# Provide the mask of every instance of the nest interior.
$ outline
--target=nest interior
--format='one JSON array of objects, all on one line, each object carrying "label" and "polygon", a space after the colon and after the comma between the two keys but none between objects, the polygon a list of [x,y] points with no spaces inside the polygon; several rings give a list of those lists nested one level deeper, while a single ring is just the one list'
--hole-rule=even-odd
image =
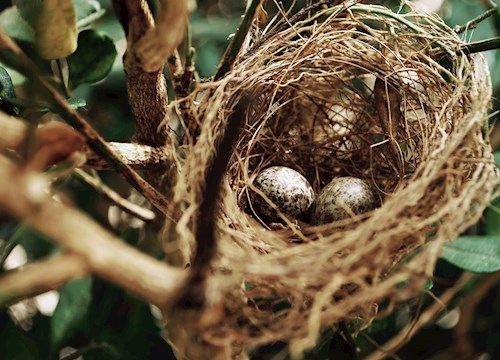
[{"label": "nest interior", "polygon": [[[256,32],[230,72],[219,81],[203,84],[183,102],[191,105],[194,117],[201,128],[195,142],[187,133],[182,170],[174,192],[176,203],[186,209],[176,228],[183,249],[194,245],[194,225],[207,171],[216,156],[215,146],[224,133],[229,115],[243,94],[251,94],[253,99],[240,137],[228,167],[220,200],[217,224],[217,254],[212,264],[207,290],[209,302],[221,306],[224,315],[217,323],[204,327],[199,334],[206,342],[228,348],[238,344],[246,348],[281,340],[289,342],[292,351],[299,352],[313,345],[324,327],[345,319],[357,319],[359,330],[370,323],[384,302],[385,308],[423,292],[423,282],[431,276],[443,242],[450,241],[478,219],[483,209],[494,195],[498,177],[484,128],[491,94],[489,74],[483,57],[466,55],[459,51],[463,41],[438,18],[411,10],[405,14],[396,14],[385,8],[348,2],[338,6],[312,8],[301,16],[276,19],[262,32]],[[249,202],[253,179],[263,169],[273,165],[288,166],[302,173],[317,192],[336,176],[354,176],[370,182],[380,201],[373,212],[318,227],[284,218],[281,224],[266,224],[253,214]]]}]

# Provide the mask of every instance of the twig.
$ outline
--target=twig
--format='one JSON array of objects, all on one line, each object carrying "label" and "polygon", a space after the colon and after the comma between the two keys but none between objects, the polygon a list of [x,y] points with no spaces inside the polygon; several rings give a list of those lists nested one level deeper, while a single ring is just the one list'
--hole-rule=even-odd
[{"label": "twig", "polygon": [[39,198],[35,203],[30,199],[28,190],[34,174],[22,172],[9,161],[0,157],[0,209],[20,219],[70,252],[79,255],[94,273],[114,283],[152,303],[160,307],[165,306],[177,291],[178,284],[183,282],[184,275],[183,271],[169,266],[147,255],[128,245],[103,228],[87,216],[73,208],[49,197],[44,200]]},{"label": "twig", "polygon": [[491,50],[500,49],[500,37],[497,37],[489,39],[468,43],[461,45],[457,51],[458,53],[461,52],[468,54],[476,53]]},{"label": "twig", "polygon": [[[135,169],[143,171],[153,171],[165,165],[164,162],[170,160],[170,158],[163,147],[154,147],[147,145],[132,143],[127,143],[109,142],[108,145],[122,162]],[[89,149],[88,148],[85,152],[87,159],[85,166],[98,170],[108,170],[112,169],[109,163]]]},{"label": "twig", "polygon": [[387,146],[389,154],[396,168],[401,170],[402,166],[401,151],[396,137],[398,133],[398,129],[402,117],[400,109],[401,100],[398,91],[396,90],[385,81],[378,77],[375,82],[373,93],[374,95],[375,107],[379,116],[381,126],[384,133],[388,138],[388,142]]},{"label": "twig", "polygon": [[94,189],[100,194],[110,201],[122,210],[132,215],[145,222],[155,220],[155,213],[138,205],[133,203],[122,197],[112,189],[105,185],[100,179],[90,175],[84,171],[76,169],[74,173],[76,177],[92,187]]},{"label": "twig", "polygon": [[245,120],[248,107],[251,105],[250,100],[252,97],[247,94],[243,94],[229,117],[225,132],[220,142],[217,147],[216,156],[211,167],[207,172],[204,187],[204,197],[199,207],[195,233],[196,241],[196,250],[188,279],[185,285],[184,290],[179,298],[178,305],[184,308],[202,308],[205,302],[204,284],[207,271],[211,261],[216,251],[216,236],[215,231],[218,212],[218,201],[221,186],[221,182],[228,163],[233,153],[233,146],[240,136],[241,130]]},{"label": "twig", "polygon": [[[316,10],[326,5],[334,3],[336,1],[328,0],[321,0],[314,3],[300,10],[287,21],[282,23],[264,36],[260,39],[245,53],[244,58],[248,58],[254,55],[254,54],[261,45],[274,36],[278,33],[284,30],[289,24],[293,24],[303,17],[311,12]],[[359,2],[360,1],[356,1],[352,3]]]},{"label": "twig", "polygon": [[216,72],[214,76],[214,80],[217,80],[221,78],[231,69],[234,62],[242,46],[250,28],[254,19],[255,15],[257,14],[257,10],[262,1],[263,0],[252,0],[251,4],[247,9],[240,25],[238,28],[225,52]]},{"label": "twig", "polygon": [[178,214],[173,214],[166,198],[142,178],[129,166],[123,163],[119,158],[111,149],[104,140],[87,122],[81,115],[69,106],[61,95],[44,79],[40,76],[36,67],[21,49],[0,29],[0,59],[6,64],[19,71],[28,78],[32,80],[42,93],[46,94],[53,105],[55,110],[72,126],[86,137],[88,145],[99,155],[108,160],[114,169],[119,173],[137,190],[157,208],[173,219],[178,219]]},{"label": "twig", "polygon": [[192,28],[190,23],[189,20],[186,27],[185,38],[185,68],[188,69],[193,69],[194,71],[195,61],[195,49],[192,44]]},{"label": "twig", "polygon": [[88,352],[97,349],[103,349],[112,347],[109,344],[105,343],[92,343],[73,352],[59,359],[62,360],[74,360],[80,358]]},{"label": "twig", "polygon": [[[15,226],[11,229],[7,230],[10,232],[7,236],[4,236],[3,242],[0,242],[0,269],[3,266],[7,258],[15,247],[18,245],[20,239],[19,235],[23,232],[24,228],[21,224],[20,226]],[[4,232],[5,230],[5,226],[10,226],[5,224],[1,225],[4,226]]]},{"label": "twig", "polygon": [[458,34],[462,33],[462,32],[476,28],[479,23],[490,17],[494,15],[498,12],[498,6],[496,6],[491,8],[481,15],[469,21],[464,25],[460,26],[459,25],[455,26],[454,31]]},{"label": "twig", "polygon": [[66,98],[70,98],[71,94],[70,90],[68,86],[68,65],[66,59],[56,59],[58,60],[54,60],[57,68],[57,75],[61,84],[61,87]]},{"label": "twig", "polygon": [[[366,7],[353,6],[348,9],[354,12],[359,12],[373,14],[381,15],[388,18],[391,18],[405,25],[409,28],[415,32],[419,34],[428,35],[426,31],[414,23],[406,19],[405,17],[395,13],[383,7],[379,6],[373,5],[374,6]],[[451,49],[439,39],[434,42],[445,51],[449,55],[453,57],[455,55]]]},{"label": "twig", "polygon": [[439,301],[437,301],[427,308],[426,311],[421,314],[415,322],[408,327],[404,328],[401,332],[388,341],[378,349],[365,358],[367,360],[372,360],[385,359],[390,354],[395,352],[407,342],[425,326],[431,322],[443,309],[443,304],[448,304],[453,298],[464,286],[468,282],[476,275],[469,273],[464,273],[458,280],[453,287],[444,292],[439,299]]},{"label": "twig", "polygon": [[79,256],[75,254],[62,254],[26,265],[20,268],[12,270],[0,276],[0,307],[13,303],[23,298],[34,296],[51,290],[56,289],[66,282],[79,277],[86,275],[90,270],[86,262]]},{"label": "twig", "polygon": [[343,333],[348,345],[349,345],[351,351],[352,359],[354,360],[358,360],[360,359],[359,354],[357,347],[357,345],[352,336],[345,322],[346,321],[342,321],[337,325],[339,326],[339,330]]},{"label": "twig", "polygon": [[176,100],[179,100],[177,107],[180,115],[186,128],[186,133],[190,141],[199,135],[200,127],[200,123],[193,109],[193,103],[192,99],[188,97],[192,90],[193,79],[195,75],[195,70],[194,66],[187,66],[183,67],[177,51],[175,51],[173,56],[169,57],[168,64],[174,89],[174,91]]},{"label": "twig", "polygon": [[490,291],[492,288],[500,282],[500,271],[494,272],[496,273],[489,274],[473,289],[475,290],[469,292],[468,295],[460,306],[461,311],[459,320],[453,330],[454,342],[454,346],[453,350],[455,355],[454,358],[469,359],[474,357],[473,346],[469,337],[469,333],[475,316],[477,307],[483,299]]}]

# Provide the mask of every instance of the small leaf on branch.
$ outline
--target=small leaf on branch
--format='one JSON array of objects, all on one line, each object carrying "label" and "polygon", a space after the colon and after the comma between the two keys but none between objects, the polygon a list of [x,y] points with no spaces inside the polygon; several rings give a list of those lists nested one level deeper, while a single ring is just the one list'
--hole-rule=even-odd
[{"label": "small leaf on branch", "polygon": [[11,79],[7,71],[2,67],[0,67],[0,100],[2,100],[5,98],[15,98],[16,96],[14,89],[14,87]]},{"label": "small leaf on branch", "polygon": [[117,54],[117,52],[112,39],[106,35],[94,30],[85,30],[80,33],[78,39],[78,48],[72,55],[67,58],[70,74],[69,82],[72,89],[83,83],[91,83],[99,81],[105,78],[111,70],[113,64]]},{"label": "small leaf on branch", "polygon": [[92,282],[92,278],[88,277],[72,281],[63,286],[60,292],[60,299],[58,304],[51,319],[51,340],[53,349],[58,350],[59,346],[76,334],[87,314],[92,300],[91,294]]},{"label": "small leaf on branch", "polygon": [[12,2],[22,18],[33,28],[35,27],[37,17],[42,10],[43,4],[43,0],[13,0]]},{"label": "small leaf on branch", "polygon": [[44,0],[42,10],[37,16],[35,29],[36,41],[36,48],[39,55],[45,59],[58,59],[67,57],[75,51],[77,47],[77,41],[78,33],[76,25],[76,18],[72,0]]},{"label": "small leaf on branch", "polygon": [[16,7],[9,7],[3,11],[0,15],[0,25],[8,35],[19,41],[22,41],[30,43],[35,43],[35,31],[29,24],[21,15]]},{"label": "small leaf on branch", "polygon": [[17,114],[15,113],[19,110],[7,100],[11,99],[15,99],[16,95],[13,83],[11,78],[9,74],[4,68],[0,66],[0,110],[10,115]]},{"label": "small leaf on branch", "polygon": [[442,257],[449,262],[462,269],[473,272],[486,273],[492,272],[500,270],[500,236],[464,236],[456,239],[450,243],[445,245]]}]

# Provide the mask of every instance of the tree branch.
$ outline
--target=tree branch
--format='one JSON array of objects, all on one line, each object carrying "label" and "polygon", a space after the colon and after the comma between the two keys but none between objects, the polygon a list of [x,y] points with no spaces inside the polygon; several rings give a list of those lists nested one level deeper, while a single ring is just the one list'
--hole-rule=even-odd
[{"label": "tree branch", "polygon": [[122,197],[112,189],[107,186],[98,179],[100,178],[92,176],[81,170],[76,169],[74,174],[75,174],[77,178],[81,180],[90,186],[100,194],[122,210],[135,217],[145,222],[151,221],[155,219],[155,213],[152,211],[139,206],[133,203]]},{"label": "tree branch", "polygon": [[[160,6],[156,15],[156,26],[145,33],[135,44],[135,50],[141,62],[143,69],[148,72],[153,72],[163,68],[164,64],[181,42],[186,28],[189,13],[195,2],[186,0],[182,1],[176,0],[159,0]],[[138,0],[131,0],[134,2]]]},{"label": "tree branch", "polygon": [[79,256],[75,254],[63,254],[29,264],[20,268],[12,270],[0,276],[0,307],[6,305],[10,304],[27,297],[35,296],[48,291],[56,289],[68,281],[88,274],[90,270],[86,262]]},{"label": "tree branch", "polygon": [[[134,169],[144,171],[153,171],[164,166],[164,162],[172,160],[163,147],[155,147],[134,143],[127,143],[109,142],[108,145],[121,161]],[[108,162],[89,149],[85,151],[86,158],[87,156],[86,166],[98,170],[111,170],[112,168]]]},{"label": "tree branch", "polygon": [[163,66],[159,67],[152,72],[145,72],[134,51],[135,44],[149,31],[154,31],[153,17],[145,0],[113,0],[115,11],[127,35],[127,49],[123,57],[123,61],[126,78],[128,98],[136,124],[136,131],[135,136],[138,142],[151,145],[162,146],[168,142],[168,114],[167,110],[168,100],[166,81],[163,74]]},{"label": "tree branch", "polygon": [[0,206],[3,210],[20,219],[70,252],[79,255],[93,272],[156,305],[162,307],[166,305],[177,291],[178,285],[183,282],[184,275],[182,271],[169,266],[147,255],[124,243],[87,216],[75,209],[49,197],[42,199],[31,199],[27,190],[32,187],[33,177],[38,174],[22,172],[5,158],[0,159]]},{"label": "tree branch", "polygon": [[457,52],[463,51],[465,54],[469,54],[486,51],[491,50],[500,49],[500,37],[497,37],[489,39],[468,43],[464,44],[460,46]]},{"label": "tree branch", "polygon": [[490,17],[495,15],[496,13],[498,17],[498,6],[494,6],[479,16],[469,21],[464,25],[460,26],[459,25],[455,26],[454,31],[458,34],[459,34],[465,31],[471,30],[476,28],[479,23]]}]

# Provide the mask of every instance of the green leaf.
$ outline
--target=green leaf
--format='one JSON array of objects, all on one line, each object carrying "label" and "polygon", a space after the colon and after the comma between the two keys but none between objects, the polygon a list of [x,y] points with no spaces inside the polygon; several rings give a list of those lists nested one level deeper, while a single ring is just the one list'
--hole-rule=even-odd
[{"label": "green leaf", "polygon": [[432,279],[427,279],[424,285],[424,289],[428,291],[432,290],[432,289],[434,285]]},{"label": "green leaf", "polygon": [[127,358],[134,359],[155,359],[174,360],[175,357],[171,348],[165,340],[160,335],[143,332],[136,332],[127,337],[123,338],[121,342],[115,346],[120,349]]},{"label": "green leaf", "polygon": [[17,40],[31,43],[35,43],[35,33],[32,27],[28,23],[21,15],[16,7],[9,7],[3,11],[0,15],[0,25],[5,31],[8,35]]},{"label": "green leaf", "polygon": [[105,10],[102,8],[100,3],[96,0],[73,0],[75,8],[75,11],[77,19],[77,24],[78,28],[82,28],[89,25],[93,22],[100,18],[105,14]]},{"label": "green leaf", "polygon": [[67,103],[71,106],[72,109],[76,109],[75,110],[86,106],[86,100],[82,98],[73,98],[75,97],[67,99]]},{"label": "green leaf", "polygon": [[91,83],[99,81],[103,79],[107,76],[111,69],[117,54],[117,52],[112,39],[106,35],[94,30],[85,30],[79,34],[77,50],[67,58],[70,73],[69,82],[72,89],[83,83]]},{"label": "green leaf", "polygon": [[2,359],[19,360],[35,360],[40,358],[37,353],[37,346],[35,342],[24,334],[21,330],[16,327],[6,313],[0,313],[0,356]]},{"label": "green leaf", "polygon": [[449,262],[462,269],[473,272],[484,273],[494,272],[500,269],[500,236],[464,236],[456,239],[449,244],[445,244],[442,257]]},{"label": "green leaf", "polygon": [[[500,197],[497,197],[485,211],[485,230],[487,235],[496,236],[500,236]],[[494,159],[497,166],[500,166],[500,151],[494,152]]]},{"label": "green leaf", "polygon": [[15,99],[16,97],[12,80],[9,74],[6,69],[0,66],[0,110],[5,112],[5,113],[13,115],[17,113],[18,109],[9,102],[9,99]]},{"label": "green leaf", "polygon": [[43,4],[43,0],[13,0],[13,4],[17,9],[24,20],[34,28],[38,14],[40,13]]},{"label": "green leaf", "polygon": [[[56,110],[52,109],[49,103],[41,101],[35,103],[31,100],[22,99],[18,98],[7,98],[3,101],[17,108],[22,110],[29,109],[34,112],[42,113],[51,112],[56,112]],[[86,100],[82,98],[70,98],[66,100],[70,107],[75,110],[86,106]]]},{"label": "green leaf", "polygon": [[9,74],[6,70],[6,69],[0,66],[0,98],[15,98],[16,96],[14,89],[14,86],[11,78]]},{"label": "green leaf", "polygon": [[496,236],[500,237],[500,198],[497,198],[492,202],[490,207],[486,209],[485,214],[485,223],[486,221],[485,230],[487,235]]},{"label": "green leaf", "polygon": [[[100,2],[96,0],[73,0],[73,1],[77,22],[78,29],[87,26],[104,15],[105,11],[101,6]],[[43,2],[42,0],[14,0],[13,2],[22,18],[34,28],[37,17],[40,12]]]},{"label": "green leaf", "polygon": [[57,351],[66,341],[78,333],[83,322],[86,318],[92,299],[91,294],[92,278],[90,277],[74,280],[64,285],[60,292],[60,298],[51,320],[51,341],[53,350]]}]

